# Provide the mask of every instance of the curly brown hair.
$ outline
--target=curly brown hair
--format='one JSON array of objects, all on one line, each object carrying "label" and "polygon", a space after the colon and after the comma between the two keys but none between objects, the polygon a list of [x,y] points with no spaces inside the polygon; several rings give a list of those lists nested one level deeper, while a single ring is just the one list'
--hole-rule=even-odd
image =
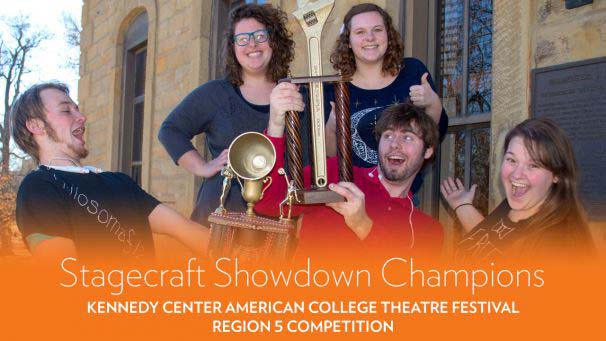
[{"label": "curly brown hair", "polygon": [[292,39],[292,33],[285,28],[288,22],[287,15],[284,11],[269,4],[257,5],[259,4],[245,4],[230,11],[228,26],[224,36],[225,75],[232,85],[239,86],[243,84],[242,73],[242,67],[237,61],[234,49],[234,41],[235,25],[243,19],[252,18],[263,24],[269,33],[269,43],[272,50],[272,56],[268,66],[267,76],[271,81],[276,82],[280,79],[287,77],[289,70],[289,66],[294,58],[294,42]]},{"label": "curly brown hair", "polygon": [[377,12],[382,16],[388,37],[388,46],[383,61],[382,70],[384,74],[390,74],[394,76],[400,71],[404,54],[404,44],[398,32],[394,27],[390,15],[383,9],[375,4],[369,3],[363,3],[352,7],[347,13],[344,18],[342,31],[337,40],[336,45],[331,54],[330,61],[335,69],[341,72],[343,76],[351,77],[355,73],[356,69],[355,57],[352,50],[349,46],[350,42],[351,21],[354,16],[362,13],[373,12]]}]

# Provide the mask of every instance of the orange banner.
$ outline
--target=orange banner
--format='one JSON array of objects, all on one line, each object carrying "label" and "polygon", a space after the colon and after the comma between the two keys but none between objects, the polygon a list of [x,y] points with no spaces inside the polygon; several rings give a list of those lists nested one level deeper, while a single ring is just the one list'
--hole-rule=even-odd
[{"label": "orange banner", "polygon": [[399,339],[418,336],[428,339],[444,338],[473,340],[490,338],[589,339],[599,338],[606,298],[606,276],[604,263],[497,264],[493,263],[463,267],[459,265],[429,262],[411,257],[396,257],[336,263],[307,257],[287,265],[263,266],[243,263],[237,259],[202,260],[197,258],[187,258],[172,264],[137,266],[86,264],[74,258],[67,258],[43,268],[27,264],[3,264],[0,291],[0,303],[4,340],[57,337],[66,340],[142,339],[245,338],[260,339]]}]

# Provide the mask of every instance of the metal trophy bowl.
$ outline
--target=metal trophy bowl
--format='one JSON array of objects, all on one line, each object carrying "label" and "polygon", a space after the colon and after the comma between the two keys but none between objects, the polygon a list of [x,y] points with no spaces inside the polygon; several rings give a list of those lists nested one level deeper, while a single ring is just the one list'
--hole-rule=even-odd
[{"label": "metal trophy bowl", "polygon": [[[270,140],[262,134],[254,132],[249,132],[240,135],[231,143],[228,153],[228,165],[234,173],[241,185],[243,198],[247,203],[247,215],[254,216],[253,205],[262,198],[264,190],[271,184],[271,178],[266,176],[270,173],[276,161],[276,152],[274,147]],[[241,178],[245,183],[240,182]],[[265,182],[267,184],[264,189]]]},{"label": "metal trophy bowl", "polygon": [[[240,135],[231,143],[228,152],[228,164],[222,172],[224,177],[222,194],[220,200],[220,206],[209,217],[211,228],[209,251],[211,257],[238,257],[245,261],[256,262],[268,260],[274,260],[279,261],[287,259],[293,252],[291,245],[294,240],[295,227],[293,222],[285,221],[278,221],[267,218],[255,216],[254,205],[262,198],[265,191],[271,184],[271,177],[267,176],[275,165],[276,159],[276,151],[270,140],[262,134],[255,132],[248,132]],[[240,185],[242,197],[247,203],[246,213],[238,212],[229,212],[224,208],[224,203],[234,177]]]}]

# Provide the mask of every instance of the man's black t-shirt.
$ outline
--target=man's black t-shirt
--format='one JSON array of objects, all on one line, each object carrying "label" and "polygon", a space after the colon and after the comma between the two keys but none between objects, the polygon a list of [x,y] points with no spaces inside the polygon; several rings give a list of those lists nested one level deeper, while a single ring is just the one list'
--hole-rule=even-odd
[{"label": "man's black t-shirt", "polygon": [[37,236],[62,237],[73,239],[79,258],[95,258],[104,257],[148,260],[154,256],[154,248],[153,239],[148,220],[149,214],[160,202],[145,192],[128,176],[120,173],[104,172],[74,173],[41,166],[38,169],[27,175],[20,186],[17,197],[17,223],[23,235],[30,245]]}]

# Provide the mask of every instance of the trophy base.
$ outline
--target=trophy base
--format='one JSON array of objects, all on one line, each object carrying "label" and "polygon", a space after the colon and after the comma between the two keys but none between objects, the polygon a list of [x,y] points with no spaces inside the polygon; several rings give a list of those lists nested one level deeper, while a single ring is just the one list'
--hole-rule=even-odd
[{"label": "trophy base", "polygon": [[293,220],[278,220],[262,217],[245,215],[245,213],[228,212],[220,213],[214,212],[208,217],[211,227],[209,250],[210,258],[231,257],[250,263],[268,263],[288,261],[293,256],[296,243],[296,226]]},{"label": "trophy base", "polygon": [[344,202],[345,198],[334,192],[326,188],[320,189],[313,189],[297,190],[296,192],[297,204],[304,204],[302,205],[315,204],[327,203],[336,202]]}]

